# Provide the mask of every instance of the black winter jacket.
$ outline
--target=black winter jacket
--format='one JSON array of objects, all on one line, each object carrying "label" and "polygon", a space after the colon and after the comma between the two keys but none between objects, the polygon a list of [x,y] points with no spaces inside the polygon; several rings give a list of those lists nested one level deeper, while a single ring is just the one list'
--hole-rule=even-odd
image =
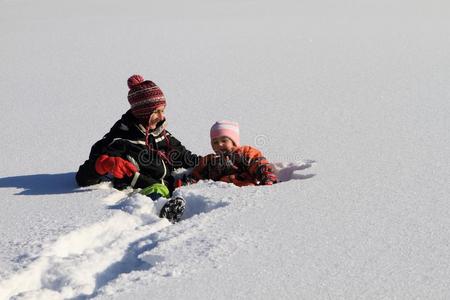
[{"label": "black winter jacket", "polygon": [[[164,124],[158,124],[157,128],[149,134],[148,140],[151,150],[148,149],[145,142],[146,134],[145,129],[129,111],[122,116],[122,117],[101,140],[97,142],[92,146],[89,158],[80,166],[76,176],[76,180],[79,186],[86,186],[99,183],[105,177],[98,174],[95,170],[95,163],[98,157],[103,154],[120,157],[133,163],[138,167],[140,175],[133,186],[135,188],[144,188],[155,183],[166,183],[171,191],[173,179],[170,175],[174,169],[181,168],[188,168],[193,167],[198,163],[199,157],[188,150],[174,137],[167,131],[163,127]],[[120,180],[113,178],[113,182],[115,187],[120,189],[128,186],[132,183],[133,177],[126,177]]]}]

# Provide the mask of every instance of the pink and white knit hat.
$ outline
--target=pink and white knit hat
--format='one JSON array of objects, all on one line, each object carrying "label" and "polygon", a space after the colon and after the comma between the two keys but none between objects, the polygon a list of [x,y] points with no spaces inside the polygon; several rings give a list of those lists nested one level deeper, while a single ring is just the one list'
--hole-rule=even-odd
[{"label": "pink and white knit hat", "polygon": [[218,121],[211,127],[210,134],[211,140],[215,138],[224,136],[230,138],[238,148],[240,145],[240,139],[239,124],[236,122],[225,120],[221,120],[223,121]]}]

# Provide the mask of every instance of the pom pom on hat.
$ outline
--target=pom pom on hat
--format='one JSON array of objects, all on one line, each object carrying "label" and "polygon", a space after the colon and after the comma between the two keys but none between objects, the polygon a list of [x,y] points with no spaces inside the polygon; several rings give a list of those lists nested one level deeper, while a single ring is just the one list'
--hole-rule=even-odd
[{"label": "pom pom on hat", "polygon": [[143,82],[144,82],[144,80],[143,76],[139,75],[132,75],[128,80],[127,82],[128,86],[130,89],[134,87]]}]

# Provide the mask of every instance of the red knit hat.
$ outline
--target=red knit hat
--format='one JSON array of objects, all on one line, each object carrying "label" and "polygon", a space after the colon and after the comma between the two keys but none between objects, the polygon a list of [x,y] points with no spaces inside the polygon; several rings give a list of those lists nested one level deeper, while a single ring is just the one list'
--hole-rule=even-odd
[{"label": "red knit hat", "polygon": [[157,107],[161,105],[166,105],[166,100],[164,95],[162,91],[156,84],[149,80],[145,80],[141,75],[134,75],[129,78],[127,82],[130,89],[128,95],[128,100],[131,106],[131,111],[134,116],[141,121],[147,122],[150,116]]}]

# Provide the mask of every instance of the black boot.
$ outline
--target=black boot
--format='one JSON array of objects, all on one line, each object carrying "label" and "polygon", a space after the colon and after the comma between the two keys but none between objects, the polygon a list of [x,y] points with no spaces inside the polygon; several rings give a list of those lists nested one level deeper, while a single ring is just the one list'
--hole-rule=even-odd
[{"label": "black boot", "polygon": [[177,193],[173,193],[175,194],[165,203],[160,212],[160,217],[162,218],[166,218],[172,223],[174,223],[179,222],[184,212],[186,204],[186,202],[182,196]]}]

